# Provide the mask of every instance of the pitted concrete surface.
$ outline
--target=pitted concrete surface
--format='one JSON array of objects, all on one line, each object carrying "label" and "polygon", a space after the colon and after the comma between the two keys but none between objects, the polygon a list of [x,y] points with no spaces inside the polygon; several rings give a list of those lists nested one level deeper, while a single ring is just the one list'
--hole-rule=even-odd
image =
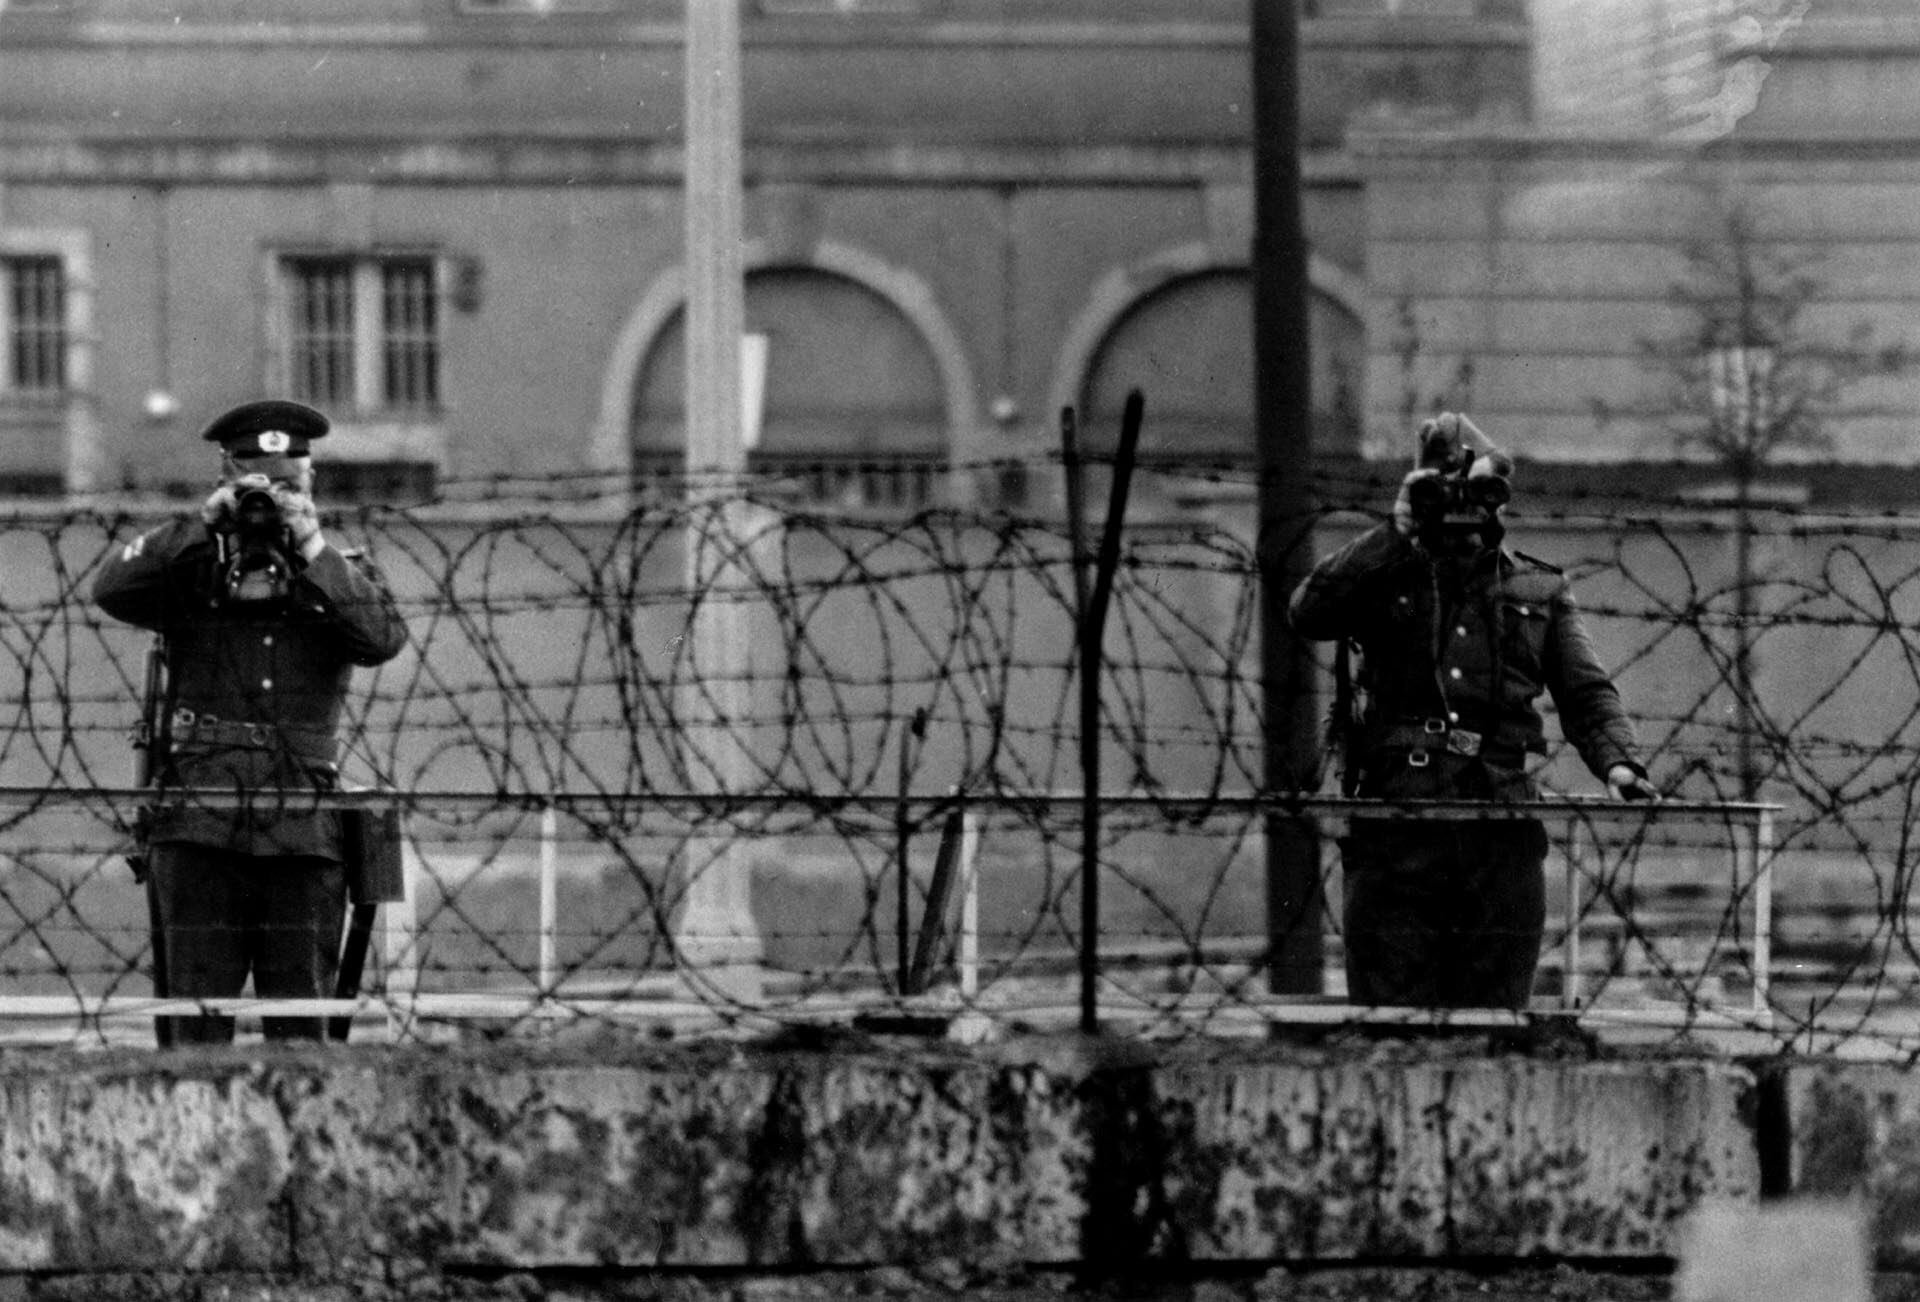
[{"label": "pitted concrete surface", "polygon": [[[1074,1273],[1038,1271],[991,1278],[972,1278],[936,1264],[929,1268],[758,1274],[724,1278],[651,1275],[639,1272],[559,1278],[514,1274],[483,1279],[410,1280],[392,1284],[305,1284],[267,1277],[231,1277],[213,1281],[189,1275],[50,1277],[11,1281],[0,1276],[0,1300],[7,1302],[955,1302],[1308,1302],[1670,1302],[1665,1280],[1641,1273],[1561,1267],[1523,1267],[1491,1276],[1484,1271],[1437,1268],[1339,1268],[1312,1271],[1264,1270],[1224,1278],[1184,1277],[1089,1279]],[[1882,1302],[1910,1302],[1912,1295],[1889,1289],[1878,1295]]]},{"label": "pitted concrete surface", "polygon": [[288,1260],[288,1187],[295,1173],[289,1131],[265,1075],[242,1071],[181,1078],[142,1069],[0,1072],[0,1263],[11,1269],[62,1269],[108,1262],[120,1268],[259,1269]]},{"label": "pitted concrete surface", "polygon": [[560,1047],[442,1048],[17,1059],[0,1065],[7,1128],[0,1152],[0,1271],[265,1270],[308,1282],[536,1270],[809,1270],[960,1261],[972,1271],[1189,1262],[1671,1255],[1680,1218],[1704,1199],[1752,1201],[1759,1190],[1748,1073],[1720,1062],[1568,1062],[1430,1049],[1170,1048],[1100,1042],[1011,1043],[980,1050],[854,1039],[823,1049],[609,1042]]},{"label": "pitted concrete surface", "polygon": [[1756,1151],[1746,1111],[1747,1075],[1729,1067],[1651,1062],[1570,1064],[1501,1057],[1449,1062],[1337,1060],[1315,1064],[1244,1064],[1158,1071],[1154,1083],[1171,1141],[1168,1181],[1181,1208],[1170,1221],[1198,1233],[1185,1245],[1193,1254],[1227,1259],[1488,1256],[1660,1256],[1673,1252],[1675,1223],[1705,1195],[1748,1202],[1758,1195]]}]

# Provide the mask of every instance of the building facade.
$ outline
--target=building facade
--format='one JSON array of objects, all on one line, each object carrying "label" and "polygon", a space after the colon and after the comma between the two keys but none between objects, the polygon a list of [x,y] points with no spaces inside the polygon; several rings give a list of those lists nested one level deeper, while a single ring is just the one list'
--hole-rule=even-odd
[{"label": "building facade", "polygon": [[[0,326],[0,489],[37,494],[179,491],[197,476],[180,451],[210,414],[264,392],[304,398],[331,412],[334,491],[404,501],[475,484],[640,481],[680,460],[682,16],[674,0],[178,0],[8,0],[0,5]],[[754,461],[812,499],[860,507],[1031,500],[1029,466],[1054,452],[1058,409],[1074,404],[1094,444],[1111,437],[1127,389],[1147,393],[1146,455],[1203,468],[1251,461],[1250,88],[1246,0],[744,0],[747,329],[764,343]],[[1920,287],[1902,270],[1920,240],[1912,156],[1920,114],[1897,71],[1920,61],[1920,26],[1890,0],[1311,0],[1303,6],[1301,96],[1317,450],[1324,456],[1396,459],[1412,415],[1445,403],[1472,407],[1525,455],[1551,462],[1663,460],[1673,448],[1643,357],[1646,334],[1674,325],[1667,291],[1706,196],[1736,190],[1778,213],[1782,239],[1827,254],[1836,326],[1864,316],[1898,331]],[[1913,380],[1890,379],[1851,396],[1832,459],[1883,466],[1912,462]]]},{"label": "building facade", "polygon": [[[327,4],[15,0],[0,6],[0,258],[5,258],[10,366],[0,385],[0,483],[19,493],[166,491],[194,474],[180,452],[208,415],[265,392],[311,400],[336,417],[327,460],[356,468],[344,491],[415,496],[467,482],[637,476],[677,462],[680,412],[682,9],[668,0],[348,0]],[[1251,441],[1249,73],[1245,0],[746,0],[744,23],[748,331],[767,340],[757,464],[793,471],[799,491],[833,502],[889,507],[951,495],[985,501],[1022,495],[1021,463],[1054,451],[1058,408],[1081,406],[1090,439],[1109,438],[1126,389],[1146,390],[1150,456],[1244,461]],[[1317,406],[1321,446],[1354,453],[1363,443],[1370,296],[1364,182],[1345,141],[1352,121],[1399,105],[1445,121],[1525,118],[1528,46],[1517,0],[1323,2],[1304,21],[1304,98]]]},{"label": "building facade", "polygon": [[[1571,488],[1591,486],[1597,467],[1624,466],[1615,480],[1687,485],[1715,473],[1670,463],[1698,454],[1683,437],[1710,416],[1732,333],[1780,334],[1734,342],[1762,346],[1779,388],[1789,363],[1814,365],[1864,346],[1888,355],[1916,344],[1915,256],[1920,254],[1920,113],[1906,84],[1920,59],[1920,21],[1909,7],[1880,0],[1539,0],[1533,4],[1534,112],[1526,123],[1377,121],[1359,124],[1348,140],[1366,195],[1370,437],[1396,428],[1389,416],[1457,391],[1523,454],[1562,468]],[[1890,356],[1817,397],[1814,427],[1770,453],[1764,473],[1787,498],[1820,505],[1902,507],[1915,499],[1920,371]],[[1743,291],[1732,272],[1702,279],[1702,266],[1731,267],[1736,250],[1758,271]],[[1699,351],[1690,393],[1672,383],[1689,350]],[[1789,330],[1778,324],[1787,306],[1798,315]]]}]

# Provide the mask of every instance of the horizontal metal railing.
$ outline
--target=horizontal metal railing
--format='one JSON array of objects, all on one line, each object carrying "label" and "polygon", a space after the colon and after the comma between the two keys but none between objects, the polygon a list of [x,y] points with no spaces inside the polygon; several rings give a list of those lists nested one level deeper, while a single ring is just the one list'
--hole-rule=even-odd
[{"label": "horizontal metal railing", "polygon": [[[993,816],[1033,820],[1071,832],[1083,806],[1081,793],[998,791],[900,797],[778,792],[726,793],[509,793],[461,791],[253,791],[198,789],[0,787],[0,810],[86,807],[123,813],[162,798],[214,808],[254,807],[399,809],[463,815],[492,812],[537,813],[536,960],[522,989],[438,992],[419,989],[420,922],[412,911],[424,869],[414,854],[407,900],[388,909],[380,987],[351,1000],[161,999],[131,995],[0,995],[0,1017],[95,1027],[191,1012],[376,1018],[397,1036],[425,1022],[612,1017],[737,1027],[852,1017],[874,1009],[963,1011],[976,1032],[992,1003],[982,999],[978,848]],[[762,984],[709,980],[698,962],[612,986],[566,981],[557,961],[561,813],[623,825],[670,816],[683,821],[755,810],[759,835],[777,835],[783,813],[796,829],[824,816],[857,818],[880,830],[909,815],[924,830],[956,815],[965,827],[954,868],[959,917],[950,921],[944,906],[922,924],[919,949],[951,948],[951,986],[937,991],[909,988],[811,992],[794,1000],[771,996]],[[1631,841],[1664,824],[1716,828],[1729,839],[1731,910],[1751,900],[1751,1010],[1688,1009],[1687,1018],[1762,1029],[1768,1024],[1775,804],[1673,800],[1643,804],[1559,796],[1513,805],[1460,801],[1389,802],[1319,795],[1159,795],[1118,791],[1099,799],[1109,809],[1149,810],[1175,827],[1212,816],[1306,818],[1328,833],[1354,818],[1459,821],[1538,819],[1558,827],[1565,858],[1565,910],[1560,947],[1559,1009],[1602,1024],[1620,1012],[1585,1007],[1581,983],[1588,908],[1587,859],[1608,837]],[[1511,1015],[1363,1009],[1329,1000],[1270,995],[1255,999],[1241,992],[1236,1016],[1274,1024],[1353,1021],[1477,1024]],[[1098,994],[1122,1025],[1130,996],[1110,982]]]}]

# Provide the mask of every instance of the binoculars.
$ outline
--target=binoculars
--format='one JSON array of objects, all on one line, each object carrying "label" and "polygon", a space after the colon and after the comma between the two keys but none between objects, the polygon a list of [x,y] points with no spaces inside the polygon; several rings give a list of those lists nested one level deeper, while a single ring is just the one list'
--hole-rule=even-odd
[{"label": "binoculars", "polygon": [[221,594],[226,602],[245,603],[277,600],[285,596],[291,572],[289,535],[280,505],[268,485],[242,480],[235,495],[233,511],[220,540]]},{"label": "binoculars", "polygon": [[282,512],[278,502],[268,488],[250,484],[236,493],[233,515],[233,530],[240,539],[266,541],[274,538],[283,526]]},{"label": "binoculars", "polygon": [[1450,516],[1469,514],[1477,520],[1508,503],[1511,496],[1509,481],[1498,475],[1467,476],[1463,473],[1445,473],[1414,480],[1408,487],[1408,502],[1416,521],[1438,523]]},{"label": "binoculars", "polygon": [[[1479,526],[1510,501],[1511,458],[1495,447],[1468,418],[1454,413],[1444,413],[1423,423],[1417,433],[1417,467],[1440,472],[1414,480],[1408,486],[1408,503],[1417,524],[1424,529],[1452,522]],[[1482,473],[1471,473],[1478,464]]]}]

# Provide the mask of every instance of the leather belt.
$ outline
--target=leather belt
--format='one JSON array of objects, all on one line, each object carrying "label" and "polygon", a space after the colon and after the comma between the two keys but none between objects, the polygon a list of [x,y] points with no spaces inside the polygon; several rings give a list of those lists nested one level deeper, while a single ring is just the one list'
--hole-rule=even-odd
[{"label": "leather belt", "polygon": [[1448,754],[1517,769],[1525,766],[1525,747],[1502,743],[1502,738],[1455,726],[1442,718],[1430,718],[1414,723],[1392,725],[1380,731],[1373,740],[1376,749],[1405,750],[1409,767],[1424,767],[1430,764],[1435,754]]},{"label": "leather belt", "polygon": [[180,706],[171,715],[171,742],[176,747],[195,746],[283,751],[307,759],[329,764],[335,761],[335,742],[332,736],[319,730],[256,722],[228,720]]}]

